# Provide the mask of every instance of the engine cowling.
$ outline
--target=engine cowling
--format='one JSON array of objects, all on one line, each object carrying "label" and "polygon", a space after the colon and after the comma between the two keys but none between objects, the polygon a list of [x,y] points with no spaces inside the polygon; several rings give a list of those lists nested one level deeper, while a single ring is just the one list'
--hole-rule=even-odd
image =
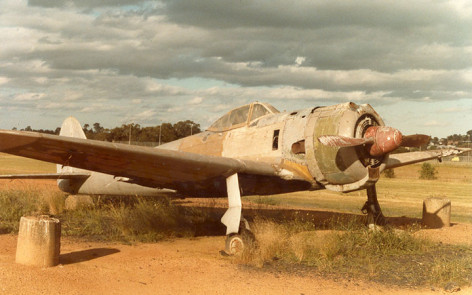
[{"label": "engine cowling", "polygon": [[[378,156],[371,155],[362,148],[357,146],[339,147],[326,146],[319,142],[318,138],[325,135],[336,135],[353,138],[363,138],[367,131],[374,132],[375,128],[369,127],[384,126],[384,122],[374,109],[369,104],[359,105],[351,102],[332,106],[314,109],[314,111],[310,114],[305,131],[305,140],[306,158],[308,166],[310,172],[317,181],[328,188],[339,191],[350,191],[359,189],[364,187],[369,178],[369,171],[368,167],[379,167],[380,171],[383,169],[382,164],[389,154],[382,154]],[[379,136],[383,135],[379,132]]]}]

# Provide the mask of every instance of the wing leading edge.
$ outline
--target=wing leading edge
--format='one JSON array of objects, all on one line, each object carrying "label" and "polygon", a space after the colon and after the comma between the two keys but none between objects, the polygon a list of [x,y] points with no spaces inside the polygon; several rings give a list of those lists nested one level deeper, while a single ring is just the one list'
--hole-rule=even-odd
[{"label": "wing leading edge", "polygon": [[169,150],[106,142],[30,132],[4,130],[0,130],[0,152],[2,152],[78,168],[129,178],[131,182],[145,186],[177,189],[186,183],[203,183],[216,178],[227,177],[235,173],[243,173],[251,175],[277,176],[277,169],[270,164],[238,159],[219,157]]},{"label": "wing leading edge", "polygon": [[0,175],[0,179],[51,179],[55,180],[62,179],[80,179],[80,180],[89,178],[92,175],[89,173],[47,173],[45,174],[18,174],[4,175]]}]

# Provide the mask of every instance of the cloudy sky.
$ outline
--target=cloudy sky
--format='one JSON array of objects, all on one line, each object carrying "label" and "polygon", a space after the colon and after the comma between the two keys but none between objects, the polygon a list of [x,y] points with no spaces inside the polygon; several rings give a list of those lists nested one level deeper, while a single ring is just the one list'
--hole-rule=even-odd
[{"label": "cloudy sky", "polygon": [[441,137],[455,133],[464,134],[472,128],[472,1],[366,1],[208,0],[139,1],[125,0],[0,0],[0,128],[6,129],[27,127],[55,129],[67,115],[75,115],[83,124],[99,122],[107,128],[133,122],[144,126],[189,119],[205,127],[231,108],[256,100],[270,103],[280,110],[292,110],[349,101],[371,104],[390,126],[397,127],[405,133],[424,133]]}]

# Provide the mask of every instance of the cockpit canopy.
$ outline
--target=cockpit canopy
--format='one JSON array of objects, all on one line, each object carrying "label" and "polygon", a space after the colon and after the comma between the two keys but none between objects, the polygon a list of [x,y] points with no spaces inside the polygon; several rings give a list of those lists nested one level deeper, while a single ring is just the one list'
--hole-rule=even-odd
[{"label": "cockpit canopy", "polygon": [[272,106],[265,103],[255,102],[250,104],[234,109],[230,111],[223,116],[212,124],[208,129],[210,131],[215,131],[219,132],[237,128],[247,125],[263,116],[270,114],[279,113],[279,111]]}]

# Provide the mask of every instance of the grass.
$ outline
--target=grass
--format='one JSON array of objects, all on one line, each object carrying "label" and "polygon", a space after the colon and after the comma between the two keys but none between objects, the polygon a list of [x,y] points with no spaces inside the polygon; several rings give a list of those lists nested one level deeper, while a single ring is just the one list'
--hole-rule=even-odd
[{"label": "grass", "polygon": [[[472,164],[462,165],[443,163],[436,163],[432,165],[438,172],[436,180],[419,180],[421,164],[406,166],[395,169],[395,178],[389,178],[382,176],[377,185],[378,198],[383,211],[386,216],[406,216],[414,218],[422,218],[422,201],[429,197],[445,197],[451,200],[452,206],[451,221],[472,223]],[[366,192],[360,191],[345,194],[324,190],[307,192],[296,192],[287,194],[273,195],[268,198],[278,205],[304,208],[325,209],[358,214],[366,200]],[[258,196],[249,196],[244,199],[257,203]]]},{"label": "grass", "polygon": [[342,277],[349,278],[354,277],[386,284],[405,286],[435,286],[442,287],[451,281],[459,285],[472,284],[472,248],[441,245],[417,238],[412,235],[413,228],[401,231],[392,229],[378,230],[369,230],[355,219],[347,223],[332,222],[332,230],[315,230],[303,231],[306,226],[296,221],[291,223],[280,224],[269,220],[259,219],[254,223],[253,228],[258,241],[245,248],[243,254],[235,257],[236,262],[261,267],[311,273],[315,272],[324,276]]},{"label": "grass", "polygon": [[261,205],[279,205],[281,201],[270,196],[257,196],[253,198],[250,200],[254,203]]},{"label": "grass", "polygon": [[139,242],[154,242],[164,239],[179,237],[191,237],[203,234],[215,234],[211,231],[224,233],[224,229],[219,220],[219,216],[214,217],[202,211],[189,207],[176,206],[166,198],[157,199],[134,197],[97,202],[93,207],[67,211],[63,210],[65,195],[59,192],[55,193],[46,193],[34,190],[24,191],[0,191],[0,233],[17,233],[21,216],[51,214],[60,219],[62,224],[62,235],[83,238],[94,240],[117,241],[126,243]]},{"label": "grass", "polygon": [[17,174],[40,173],[52,173],[56,172],[56,165],[51,163],[36,160],[27,158],[20,157],[2,153],[0,153],[0,174]]}]

